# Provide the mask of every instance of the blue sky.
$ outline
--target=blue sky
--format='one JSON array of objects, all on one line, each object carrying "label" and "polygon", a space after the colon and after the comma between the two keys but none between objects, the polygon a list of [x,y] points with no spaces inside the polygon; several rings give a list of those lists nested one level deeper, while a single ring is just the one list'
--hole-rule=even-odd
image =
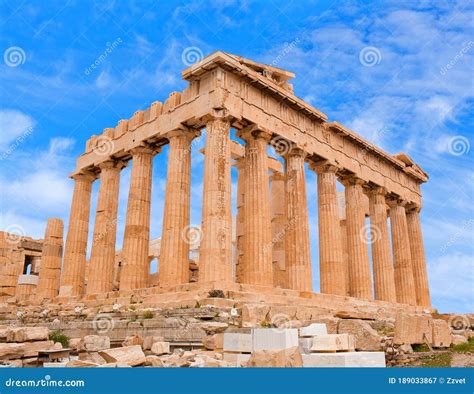
[{"label": "blue sky", "polygon": [[[185,54],[191,48],[199,55],[222,50],[293,71],[295,93],[328,115],[330,120],[337,120],[391,153],[406,152],[431,176],[429,182],[422,186],[424,201],[422,220],[433,305],[443,312],[473,312],[474,211],[473,206],[473,73],[474,40],[472,27],[474,6],[467,1],[374,2],[304,1],[117,1],[40,1],[2,0],[0,46],[3,57],[0,66],[0,229],[16,229],[34,237],[42,238],[47,217],[61,217],[67,223],[73,185],[67,176],[90,135],[97,134],[157,100],[164,101],[172,90],[183,90],[186,85],[179,73],[187,67]],[[167,149],[155,159],[151,235],[159,237],[161,228]],[[307,171],[307,181],[315,291],[319,288],[317,264],[318,259],[316,182],[314,174]],[[193,155],[192,223],[200,224],[202,158],[196,149]],[[130,172],[130,166],[122,173],[117,242],[121,246]],[[88,69],[109,47],[113,48],[95,69]],[[92,213],[99,187],[94,184]]]}]

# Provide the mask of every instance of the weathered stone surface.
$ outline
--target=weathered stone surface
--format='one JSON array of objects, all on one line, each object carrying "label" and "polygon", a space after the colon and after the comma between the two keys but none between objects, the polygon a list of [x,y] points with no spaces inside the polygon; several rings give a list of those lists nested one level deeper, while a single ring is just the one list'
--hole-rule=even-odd
[{"label": "weathered stone surface", "polygon": [[414,315],[402,313],[398,313],[396,318],[395,325],[394,344],[422,344],[426,342],[432,343],[433,325],[433,321],[431,317],[426,315]]},{"label": "weathered stone surface", "polygon": [[311,337],[319,335],[326,335],[328,334],[327,329],[325,324],[317,323],[313,323],[308,326],[304,327],[303,327],[299,329],[299,333],[300,337]]},{"label": "weathered stone surface", "polygon": [[164,338],[160,336],[146,336],[144,339],[142,347],[143,347],[143,350],[150,350],[154,342],[160,342],[164,341]]},{"label": "weathered stone surface", "polygon": [[146,356],[145,364],[146,366],[159,367],[164,367],[164,363],[163,362],[158,356],[154,355],[149,355],[151,356]]},{"label": "weathered stone surface", "polygon": [[345,333],[353,335],[355,338],[355,347],[357,350],[374,351],[378,351],[382,349],[381,342],[382,338],[380,336],[366,321],[348,319],[344,319],[339,322],[338,329],[338,333]]},{"label": "weathered stone surface", "polygon": [[98,351],[108,349],[110,348],[110,339],[108,336],[92,335],[87,335],[82,339],[82,343],[81,346],[84,350],[89,351]]},{"label": "weathered stone surface", "polygon": [[457,345],[462,344],[467,342],[467,340],[465,336],[459,335],[452,335],[452,343],[453,345]]},{"label": "weathered stone surface", "polygon": [[303,354],[302,357],[304,367],[385,367],[385,352],[347,352],[345,353],[323,353],[319,354],[315,353],[311,354]]},{"label": "weathered stone surface", "polygon": [[143,346],[143,342],[144,342],[143,338],[139,335],[133,335],[128,337],[122,342],[122,346],[129,346],[138,345]]},{"label": "weathered stone surface", "polygon": [[70,338],[69,341],[69,348],[73,349],[74,350],[79,350],[81,346],[82,340],[82,338]]},{"label": "weathered stone surface", "polygon": [[46,327],[20,327],[18,328],[11,328],[7,333],[7,342],[20,342],[35,341],[39,341],[48,340],[49,333],[49,329]]},{"label": "weathered stone surface", "polygon": [[99,365],[99,364],[89,361],[75,360],[71,360],[73,361],[69,361],[66,365],[67,368],[73,368],[92,367],[98,367]]},{"label": "weathered stone surface", "polygon": [[280,350],[294,347],[298,347],[298,329],[262,328],[260,329],[252,329],[252,351],[265,350]]},{"label": "weathered stone surface", "polygon": [[265,321],[270,309],[269,305],[259,304],[245,304],[242,308],[242,327],[257,327],[261,325],[261,323]]},{"label": "weathered stone surface", "polygon": [[169,342],[154,342],[151,348],[151,352],[156,355],[160,355],[169,353],[170,351],[170,346]]},{"label": "weathered stone surface", "polygon": [[295,346],[297,347],[292,347],[281,350],[258,350],[253,352],[250,358],[247,363],[247,367],[303,367],[303,362],[302,357],[300,353],[299,347]]},{"label": "weathered stone surface", "polygon": [[116,362],[125,363],[131,366],[135,366],[143,364],[146,362],[145,355],[142,350],[141,346],[135,345],[131,346],[124,347],[105,350],[99,352],[100,356],[102,356],[107,362],[111,363]]},{"label": "weathered stone surface", "polygon": [[443,320],[439,319],[433,319],[433,326],[432,347],[449,347],[452,342],[452,338],[451,331],[447,322]]},{"label": "weathered stone surface", "polygon": [[206,334],[210,335],[212,334],[224,332],[228,327],[228,323],[218,322],[207,322],[199,324],[199,328],[200,328],[206,332]]},{"label": "weathered stone surface", "polygon": [[211,335],[207,335],[207,336],[203,338],[202,342],[204,347],[209,350],[219,350],[223,349],[224,339],[224,333],[218,333]]},{"label": "weathered stone surface", "polygon": [[223,359],[224,357],[224,361],[228,362],[231,365],[237,367],[245,366],[251,356],[251,354],[232,353],[224,352]]},{"label": "weathered stone surface", "polygon": [[252,353],[252,334],[242,333],[233,333],[225,332],[223,342],[223,348],[225,352]]},{"label": "weathered stone surface", "polygon": [[24,357],[33,357],[37,356],[38,350],[51,350],[54,346],[54,341],[36,341],[34,342],[12,343],[0,343],[0,360],[9,360],[18,359]]},{"label": "weathered stone surface", "polygon": [[330,334],[323,336],[316,336],[312,338],[311,352],[325,352],[348,351],[355,351],[355,343],[353,335],[345,334]]}]

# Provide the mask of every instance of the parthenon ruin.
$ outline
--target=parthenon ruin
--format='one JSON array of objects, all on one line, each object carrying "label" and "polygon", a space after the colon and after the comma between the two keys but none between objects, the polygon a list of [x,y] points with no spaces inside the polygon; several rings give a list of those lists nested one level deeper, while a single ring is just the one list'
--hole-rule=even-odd
[{"label": "parthenon ruin", "polygon": [[[431,309],[420,217],[422,202],[420,185],[428,180],[427,174],[405,154],[390,155],[336,121],[328,122],[327,116],[295,95],[290,80],[296,76],[288,71],[218,51],[182,71],[182,78],[190,83],[182,92],[173,92],[164,103],[157,102],[89,139],[73,173],[74,189],[61,268],[60,245],[63,224],[50,219],[44,242],[36,299],[84,300],[156,289],[158,294],[213,288],[228,290],[244,286],[257,294],[292,294],[304,299],[332,296],[343,304],[355,299],[390,304],[408,304],[411,310]],[[191,176],[191,156],[193,140],[205,132],[203,193],[197,282],[190,283],[190,243],[185,234],[190,228]],[[149,270],[150,215],[152,180],[152,158],[169,144],[165,200],[157,280],[151,280]],[[317,188],[320,286],[320,294],[313,293],[311,261],[307,188]],[[118,201],[121,170],[127,165],[132,167],[119,276],[116,267],[116,234]],[[87,259],[92,182],[100,182],[89,263]],[[233,227],[231,197],[231,166],[237,169],[237,213]],[[317,186],[306,182],[306,165],[317,174]],[[244,143],[231,140],[231,127]],[[267,154],[270,145],[280,157],[276,159]],[[344,186],[343,196],[339,196],[336,187],[338,181]],[[370,222],[369,240],[366,228],[367,217]]]}]

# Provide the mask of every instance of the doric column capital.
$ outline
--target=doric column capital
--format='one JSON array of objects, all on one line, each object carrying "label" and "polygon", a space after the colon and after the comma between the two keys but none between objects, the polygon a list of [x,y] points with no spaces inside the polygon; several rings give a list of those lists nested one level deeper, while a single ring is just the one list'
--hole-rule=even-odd
[{"label": "doric column capital", "polygon": [[144,154],[149,154],[153,155],[157,154],[161,152],[161,147],[156,147],[148,145],[140,145],[136,147],[135,147],[130,150],[131,155]]},{"label": "doric column capital", "polygon": [[386,196],[388,192],[387,191],[384,187],[378,186],[370,186],[363,190],[369,197],[376,196],[381,196],[385,197]]},{"label": "doric column capital", "polygon": [[348,176],[344,176],[339,178],[339,180],[345,187],[350,186],[358,185],[362,186],[366,184],[366,181],[354,175],[350,175]]},{"label": "doric column capital", "polygon": [[97,177],[97,175],[90,171],[82,170],[79,172],[75,173],[70,176],[70,178],[76,181],[80,181],[79,180],[87,182],[93,182]]},{"label": "doric column capital", "polygon": [[307,154],[307,152],[303,149],[299,147],[294,145],[290,145],[288,150],[289,151],[284,154],[281,155],[286,158],[291,157],[299,157],[303,159],[306,158]]},{"label": "doric column capital", "polygon": [[339,169],[339,167],[325,160],[323,162],[319,162],[315,163],[310,161],[309,168],[310,169],[318,174],[329,173],[333,173],[335,174]]},{"label": "doric column capital", "polygon": [[387,199],[387,203],[391,209],[392,208],[399,206],[404,207],[406,206],[408,202],[407,201],[400,198],[389,198]]},{"label": "doric column capital", "polygon": [[182,137],[184,137],[190,141],[191,141],[195,138],[201,135],[201,134],[200,130],[190,128],[183,126],[179,128],[171,131],[166,134],[165,136],[169,141],[173,138]]},{"label": "doric column capital", "polygon": [[418,213],[420,212],[422,207],[420,204],[414,203],[407,203],[405,207],[406,211],[410,213],[414,212]]},{"label": "doric column capital", "polygon": [[268,143],[272,138],[272,133],[269,131],[258,126],[254,124],[253,124],[249,126],[248,126],[243,129],[239,130],[236,135],[240,138],[246,141],[247,141],[251,138],[256,139],[263,139]]},{"label": "doric column capital", "polygon": [[128,163],[124,161],[120,160],[106,160],[106,161],[99,163],[97,166],[101,171],[105,169],[116,169],[120,170],[125,167],[126,167]]}]

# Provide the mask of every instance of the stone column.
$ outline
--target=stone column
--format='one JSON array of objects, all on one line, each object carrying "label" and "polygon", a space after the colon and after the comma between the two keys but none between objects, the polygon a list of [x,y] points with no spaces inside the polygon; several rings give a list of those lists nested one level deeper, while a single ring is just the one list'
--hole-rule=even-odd
[{"label": "stone column", "polygon": [[258,130],[241,132],[240,137],[246,141],[245,150],[245,189],[244,196],[246,209],[244,211],[244,245],[245,265],[242,271],[242,283],[269,286],[273,285],[271,230],[269,183],[267,156],[267,143],[271,138],[271,134]]},{"label": "stone column", "polygon": [[303,291],[312,291],[312,279],[310,249],[308,214],[306,192],[305,169],[304,164],[305,152],[298,148],[293,148],[286,156],[286,163],[285,167],[286,175],[287,224],[287,229],[285,243],[285,259],[286,269],[288,273],[288,288]]},{"label": "stone column", "polygon": [[273,273],[273,287],[288,288],[288,284],[285,257],[285,242],[287,218],[286,217],[286,208],[287,210],[285,187],[285,177],[283,173],[279,172],[274,172],[270,177],[271,210],[272,224],[272,251]]},{"label": "stone column", "polygon": [[200,248],[199,281],[203,283],[215,281],[222,285],[232,282],[232,224],[231,201],[231,177],[230,126],[229,119],[215,118],[206,123],[206,137],[204,170],[203,191],[202,222],[202,240]]},{"label": "stone column", "polygon": [[120,177],[123,163],[109,160],[100,164],[100,183],[97,206],[92,247],[87,280],[87,294],[107,293],[113,290],[113,283],[116,242],[117,217]]},{"label": "stone column", "polygon": [[342,243],[340,229],[339,209],[336,188],[336,175],[337,167],[329,164],[311,165],[311,167],[317,174],[318,196],[318,218],[319,240],[320,280],[320,289],[321,293],[341,295],[346,296],[346,266],[343,257]]},{"label": "stone column", "polygon": [[431,305],[427,271],[421,225],[419,213],[421,208],[412,205],[407,207],[407,211],[406,215],[411,254],[417,305],[429,308]]},{"label": "stone column", "polygon": [[191,165],[191,143],[196,134],[189,130],[177,130],[167,135],[169,142],[168,169],[166,183],[166,188],[161,245],[159,263],[159,280],[160,286],[172,286],[189,282],[189,263],[190,241],[187,234],[190,224]]},{"label": "stone column", "polygon": [[350,296],[368,300],[372,300],[372,285],[367,243],[365,242],[366,232],[364,205],[364,198],[362,186],[365,182],[359,178],[353,177],[342,179],[342,182],[345,186],[346,216],[347,244],[348,256],[349,288]]},{"label": "stone column", "polygon": [[42,250],[41,259],[41,265],[36,292],[37,298],[43,298],[54,299],[58,294],[59,290],[61,269],[63,242],[63,220],[56,218],[48,218]]},{"label": "stone column", "polygon": [[345,278],[345,294],[346,296],[350,296],[350,282],[348,265],[348,261],[347,240],[347,236],[346,219],[344,218],[345,219],[340,219],[340,229],[341,239],[342,251],[345,273],[346,273]]},{"label": "stone column", "polygon": [[405,202],[398,200],[389,200],[391,226],[394,269],[394,273],[397,302],[405,304],[416,305],[416,295],[411,258],[411,254],[405,207]]},{"label": "stone column", "polygon": [[156,151],[149,147],[142,146],[132,149],[132,167],[124,236],[123,247],[123,260],[120,272],[120,290],[130,290],[146,287],[149,271],[149,261],[148,256],[149,244],[150,212],[152,181],[152,160],[153,156]]},{"label": "stone column", "polygon": [[85,273],[90,211],[91,190],[93,181],[96,177],[89,173],[81,173],[73,176],[75,183],[70,213],[64,256],[63,269],[61,279],[60,296],[78,296],[83,294],[84,290]]},{"label": "stone column", "polygon": [[241,157],[235,161],[234,165],[237,169],[238,173],[237,180],[237,186],[236,207],[237,211],[236,216],[235,230],[236,232],[235,236],[234,255],[234,275],[236,283],[242,283],[243,275],[243,270],[245,266],[244,257],[245,259],[244,250],[244,241],[245,237],[244,226],[244,220],[245,208],[244,204],[245,184],[246,180],[245,173],[245,158]]},{"label": "stone column", "polygon": [[387,215],[386,192],[384,188],[378,187],[368,191],[369,199],[369,207],[370,213],[372,264],[374,283],[374,296],[375,300],[381,300],[391,302],[396,302],[396,297],[393,266],[391,256],[389,234],[387,220]]}]

